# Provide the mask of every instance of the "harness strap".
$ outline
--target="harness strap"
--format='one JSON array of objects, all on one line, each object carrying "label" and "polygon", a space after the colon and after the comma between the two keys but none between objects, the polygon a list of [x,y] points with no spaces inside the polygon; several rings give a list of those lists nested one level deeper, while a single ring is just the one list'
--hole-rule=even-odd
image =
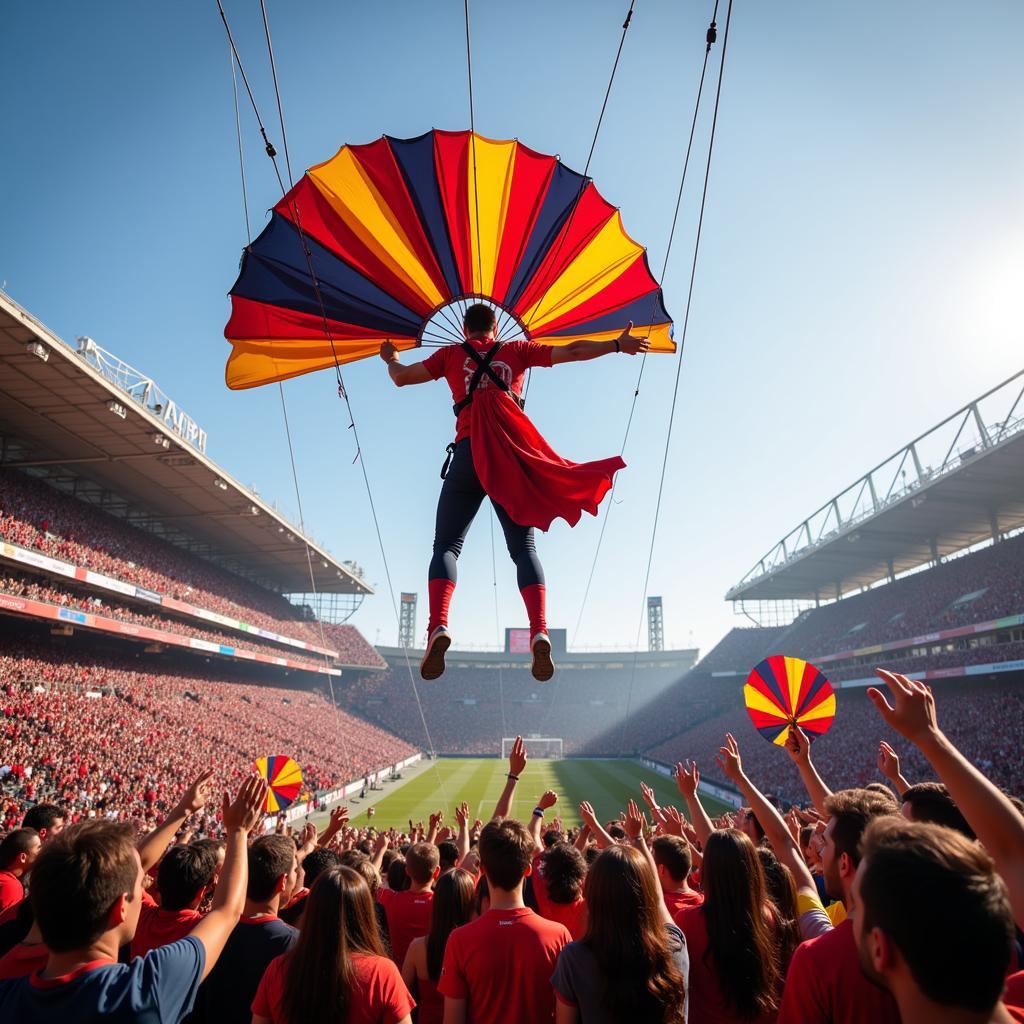
[{"label": "harness strap", "polygon": [[471,402],[475,391],[478,387],[484,375],[488,377],[492,383],[501,390],[510,394],[520,407],[524,407],[524,400],[512,390],[509,385],[495,373],[490,364],[502,343],[497,342],[486,352],[482,355],[472,346],[467,342],[463,342],[461,346],[474,361],[477,365],[468,385],[466,396],[460,401],[453,405],[453,412],[457,417]]}]

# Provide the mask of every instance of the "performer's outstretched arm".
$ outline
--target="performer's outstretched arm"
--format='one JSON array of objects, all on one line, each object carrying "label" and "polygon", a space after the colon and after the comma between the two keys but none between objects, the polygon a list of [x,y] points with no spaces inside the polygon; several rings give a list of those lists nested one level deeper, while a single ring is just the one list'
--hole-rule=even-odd
[{"label": "performer's outstretched arm", "polygon": [[380,356],[388,366],[389,375],[397,387],[428,382],[433,379],[421,362],[406,366],[400,363],[397,350],[393,344],[387,341],[381,344]]},{"label": "performer's outstretched arm", "polygon": [[649,350],[649,339],[631,335],[633,324],[631,320],[617,339],[608,341],[582,340],[575,341],[563,346],[554,346],[552,354],[552,365],[569,362],[591,360],[602,356],[621,352],[631,356]]}]

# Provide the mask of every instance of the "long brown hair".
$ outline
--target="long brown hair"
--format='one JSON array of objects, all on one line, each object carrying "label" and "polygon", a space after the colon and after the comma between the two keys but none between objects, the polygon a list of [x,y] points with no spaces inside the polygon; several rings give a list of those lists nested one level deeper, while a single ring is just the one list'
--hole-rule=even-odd
[{"label": "long brown hair", "polygon": [[769,848],[762,846],[757,848],[757,854],[764,872],[767,893],[773,908],[773,925],[776,937],[780,965],[783,975],[787,970],[793,954],[802,940],[799,927],[798,894],[793,876],[788,866],[782,864]]},{"label": "long brown hair", "polygon": [[764,873],[753,843],[745,834],[735,829],[714,831],[705,845],[702,876],[705,899],[702,909],[708,933],[708,946],[705,958],[711,960],[723,996],[739,1016],[752,1018],[776,1011],[781,980],[779,963],[772,930],[765,913],[767,898]]},{"label": "long brown hair", "polygon": [[604,984],[602,1003],[612,1020],[625,1022],[656,1022],[660,1024],[681,1024],[684,1018],[685,980],[675,963],[659,907],[663,897],[655,875],[643,855],[633,847],[614,845],[602,851],[589,868],[584,892],[588,910],[588,929],[582,941],[594,955]]},{"label": "long brown hair", "polygon": [[284,1017],[293,1024],[330,1024],[347,1019],[355,977],[352,957],[356,954],[386,955],[380,936],[369,888],[362,875],[350,868],[334,864],[319,875],[306,900],[302,930],[288,961],[282,1003]]},{"label": "long brown hair", "polygon": [[441,875],[435,884],[432,904],[430,928],[426,942],[427,975],[435,982],[439,979],[448,938],[454,929],[469,922],[475,910],[475,880],[469,872],[459,867]]}]

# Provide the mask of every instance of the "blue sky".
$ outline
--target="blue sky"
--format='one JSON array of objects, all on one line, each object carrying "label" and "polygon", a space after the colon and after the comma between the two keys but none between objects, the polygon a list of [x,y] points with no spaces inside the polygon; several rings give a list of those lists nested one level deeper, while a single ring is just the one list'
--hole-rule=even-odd
[{"label": "blue sky", "polygon": [[[708,649],[736,620],[722,595],[783,533],[877,461],[966,401],[1020,368],[1024,294],[1024,61],[1024,6],[1014,3],[831,4],[739,1],[735,4],[708,208],[650,592],[664,595],[667,640]],[[295,506],[276,388],[232,394],[223,385],[223,327],[244,234],[226,41],[213,1],[9,4],[0,41],[5,128],[0,161],[0,276],[10,294],[67,340],[85,333],[156,379],[209,432],[209,452],[236,477],[291,512]],[[468,126],[462,9],[459,2],[268,3],[295,171],[331,156],[342,143]],[[582,170],[627,3],[622,0],[474,0],[476,127],[493,138],[515,137]],[[711,4],[639,0],[590,173],[661,267]],[[424,591],[439,467],[453,424],[443,385],[396,391],[374,359],[346,371],[396,589]],[[307,527],[338,556],[358,560],[380,589],[354,619],[372,641],[393,642],[397,631],[350,433],[329,373],[287,385]],[[635,635],[675,363],[662,356],[651,360],[579,643],[631,645]],[[637,363],[611,358],[534,375],[528,411],[558,450],[581,461],[619,451]],[[548,574],[551,624],[574,628],[600,524],[589,518],[573,531],[558,524],[539,543]],[[453,620],[457,642],[486,643],[496,639],[488,516],[480,516],[463,557]],[[271,134],[278,137],[257,1],[228,0],[227,11]],[[279,195],[250,113],[242,109],[253,230]],[[681,321],[696,212],[697,188],[689,191],[665,285],[668,309]],[[502,554],[498,533],[498,588],[501,625],[523,624],[512,568]]]}]

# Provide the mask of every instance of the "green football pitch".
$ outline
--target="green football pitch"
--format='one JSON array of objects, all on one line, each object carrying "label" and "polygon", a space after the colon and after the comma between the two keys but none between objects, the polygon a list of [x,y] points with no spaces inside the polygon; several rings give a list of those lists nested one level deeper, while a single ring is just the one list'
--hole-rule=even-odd
[{"label": "green football pitch", "polygon": [[[446,824],[455,827],[454,807],[463,800],[469,804],[471,818],[489,819],[506,780],[508,762],[497,758],[442,758],[432,762],[427,759],[407,770],[402,781],[385,783],[383,791],[368,792],[365,799],[348,798],[353,825],[367,824],[366,808],[375,807],[372,823],[376,828],[405,827],[410,819],[427,823],[430,814],[443,809]],[[549,789],[558,795],[558,804],[546,815],[549,822],[557,813],[567,827],[579,824],[578,804],[588,799],[601,821],[619,817],[631,796],[641,803],[640,781],[654,788],[659,804],[671,804],[685,811],[685,805],[672,780],[644,767],[636,760],[530,760],[517,786],[511,816],[527,821],[541,793]],[[729,809],[725,804],[705,796],[701,798],[712,817]],[[319,824],[326,820],[326,814],[313,819]]]}]

